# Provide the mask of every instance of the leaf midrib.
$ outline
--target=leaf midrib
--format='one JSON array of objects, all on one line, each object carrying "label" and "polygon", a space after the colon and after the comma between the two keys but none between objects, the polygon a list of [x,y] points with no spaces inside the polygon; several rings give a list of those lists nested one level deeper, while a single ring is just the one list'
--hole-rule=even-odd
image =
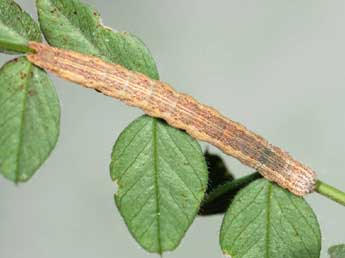
[{"label": "leaf midrib", "polygon": [[270,182],[268,185],[267,199],[267,203],[266,210],[267,208],[266,219],[266,229],[265,242],[266,258],[269,258],[269,254],[270,236],[270,229],[271,211],[271,201],[272,189],[272,185]]},{"label": "leaf midrib", "polygon": [[160,220],[160,206],[159,197],[158,170],[158,166],[157,161],[158,163],[157,143],[157,120],[153,118],[152,134],[153,132],[153,144],[152,148],[153,152],[154,178],[155,194],[156,208],[157,230],[157,232],[158,251],[161,256],[162,253],[161,237]]},{"label": "leaf midrib", "polygon": [[22,103],[22,113],[20,121],[19,138],[18,148],[17,153],[17,158],[15,176],[15,181],[17,184],[20,180],[19,181],[20,167],[20,157],[23,144],[24,132],[24,124],[26,112],[26,109],[28,94],[29,81],[31,74],[33,65],[30,63],[28,63],[29,67],[28,65],[27,75],[24,82],[24,97]]}]

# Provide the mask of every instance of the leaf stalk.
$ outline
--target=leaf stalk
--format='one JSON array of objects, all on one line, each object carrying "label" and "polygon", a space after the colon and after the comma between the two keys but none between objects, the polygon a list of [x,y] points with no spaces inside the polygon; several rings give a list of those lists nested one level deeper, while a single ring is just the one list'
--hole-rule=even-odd
[{"label": "leaf stalk", "polygon": [[34,53],[35,51],[27,45],[21,44],[17,44],[5,41],[0,40],[0,49],[4,49],[4,50],[9,52],[12,53]]},{"label": "leaf stalk", "polygon": [[324,196],[344,206],[345,206],[345,192],[342,191],[338,189],[319,180],[318,180],[316,184],[316,186],[315,191]]}]

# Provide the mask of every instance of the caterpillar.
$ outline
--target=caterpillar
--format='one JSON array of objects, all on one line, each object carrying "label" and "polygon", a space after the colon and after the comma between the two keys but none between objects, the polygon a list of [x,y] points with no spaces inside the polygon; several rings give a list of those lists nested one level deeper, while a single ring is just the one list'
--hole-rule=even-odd
[{"label": "caterpillar", "polygon": [[129,70],[119,65],[106,62],[99,58],[68,50],[52,47],[48,45],[36,42],[30,42],[29,47],[35,51],[26,55],[28,60],[34,64],[51,72],[58,76],[88,88],[94,89],[106,95],[120,100],[128,105],[140,108],[148,115],[163,119],[171,126],[184,130],[193,137],[199,140],[207,142],[215,146],[227,154],[237,159],[242,163],[257,170],[265,178],[276,183],[298,196],[303,196],[314,191],[317,179],[315,172],[292,157],[280,148],[272,145],[262,137],[249,130],[244,126],[227,118],[211,107],[201,104],[189,95],[177,92],[169,85],[160,81],[151,79],[143,74]]}]

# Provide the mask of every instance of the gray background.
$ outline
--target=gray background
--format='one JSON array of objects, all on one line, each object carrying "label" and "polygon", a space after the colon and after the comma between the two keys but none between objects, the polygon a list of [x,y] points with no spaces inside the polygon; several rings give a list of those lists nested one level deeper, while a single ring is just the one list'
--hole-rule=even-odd
[{"label": "gray background", "polygon": [[[268,138],[271,142],[285,148],[297,158],[314,168],[321,179],[345,190],[345,140],[344,91],[345,43],[344,29],[345,19],[345,1],[319,0],[253,1],[182,1],[84,0],[100,9],[105,24],[118,30],[126,30],[134,33],[144,40],[156,59],[162,79],[172,84],[177,90],[189,93],[201,101],[217,108],[226,115]],[[62,108],[61,134],[57,147],[49,159],[28,183],[17,186],[0,178],[0,258],[83,257],[153,257],[140,248],[130,235],[113,202],[114,185],[110,179],[108,168],[112,146],[116,138],[126,125],[142,113],[138,110],[127,106],[117,101],[53,77],[60,97]],[[197,218],[178,249],[165,257],[222,257],[218,242],[218,233],[222,216]],[[323,234],[323,257],[326,257],[326,249],[331,245],[345,241],[345,208],[315,194],[311,194],[307,199],[318,216]],[[224,156],[231,169],[239,176],[247,174],[252,171],[235,160]],[[33,0],[20,0],[20,4],[36,17]],[[7,60],[2,54],[0,62]]]}]

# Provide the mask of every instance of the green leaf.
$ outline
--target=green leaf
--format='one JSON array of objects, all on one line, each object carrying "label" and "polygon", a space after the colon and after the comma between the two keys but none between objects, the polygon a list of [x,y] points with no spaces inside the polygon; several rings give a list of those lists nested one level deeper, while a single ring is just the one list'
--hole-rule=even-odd
[{"label": "green leaf", "polygon": [[[121,135],[114,148],[111,172],[113,179],[118,181],[119,187],[116,197],[116,203],[130,230],[139,243],[148,251],[161,253],[165,251],[174,249],[180,241],[197,213],[207,185],[207,172],[202,153],[198,144],[183,132],[170,127],[162,121],[145,116],[132,123]],[[37,0],[39,19],[42,30],[47,40],[51,45],[97,56],[105,60],[122,65],[128,69],[143,73],[154,79],[159,79],[155,63],[149,51],[139,39],[127,32],[115,32],[101,24],[99,13],[88,6],[76,0]],[[127,141],[133,138],[133,142]],[[123,172],[128,167],[128,171]]]},{"label": "green leaf", "polygon": [[250,258],[254,257],[277,258],[319,258],[321,245],[321,236],[319,226],[316,218],[310,206],[300,197],[294,195],[265,179],[261,179],[255,181],[245,188],[241,190],[235,198],[226,214],[221,228],[220,241],[221,247],[225,254],[237,258]]},{"label": "green leaf", "polygon": [[11,0],[0,0],[0,52],[14,53],[18,53],[27,52],[31,50],[27,47],[28,41],[41,41],[41,33],[37,24],[31,17],[31,16],[22,10],[18,4]]},{"label": "green leaf", "polygon": [[54,46],[69,49],[96,56],[108,61],[122,65],[128,69],[143,73],[154,79],[158,79],[158,74],[155,63],[149,51],[139,39],[132,35],[126,32],[114,32],[109,28],[102,25],[98,11],[95,10],[77,0],[37,0],[37,5],[40,25],[45,37],[50,44]]},{"label": "green leaf", "polygon": [[118,190],[115,196],[116,203],[131,233],[143,248],[151,252],[161,253],[166,251],[175,249],[197,214],[207,186],[207,169],[201,149],[198,143],[185,133],[169,126],[163,121],[144,116],[131,123],[122,133],[115,144],[112,155],[111,170],[112,179],[117,181]]},{"label": "green leaf", "polygon": [[24,57],[14,60],[4,65],[0,71],[0,173],[9,179],[15,182],[20,182],[28,180],[49,155],[56,143],[59,132],[59,121],[60,113],[58,99],[55,91],[46,73],[42,70],[34,66]]},{"label": "green leaf", "polygon": [[339,244],[341,245],[336,245],[329,248],[328,251],[329,254],[331,258],[345,258],[345,244]]}]

